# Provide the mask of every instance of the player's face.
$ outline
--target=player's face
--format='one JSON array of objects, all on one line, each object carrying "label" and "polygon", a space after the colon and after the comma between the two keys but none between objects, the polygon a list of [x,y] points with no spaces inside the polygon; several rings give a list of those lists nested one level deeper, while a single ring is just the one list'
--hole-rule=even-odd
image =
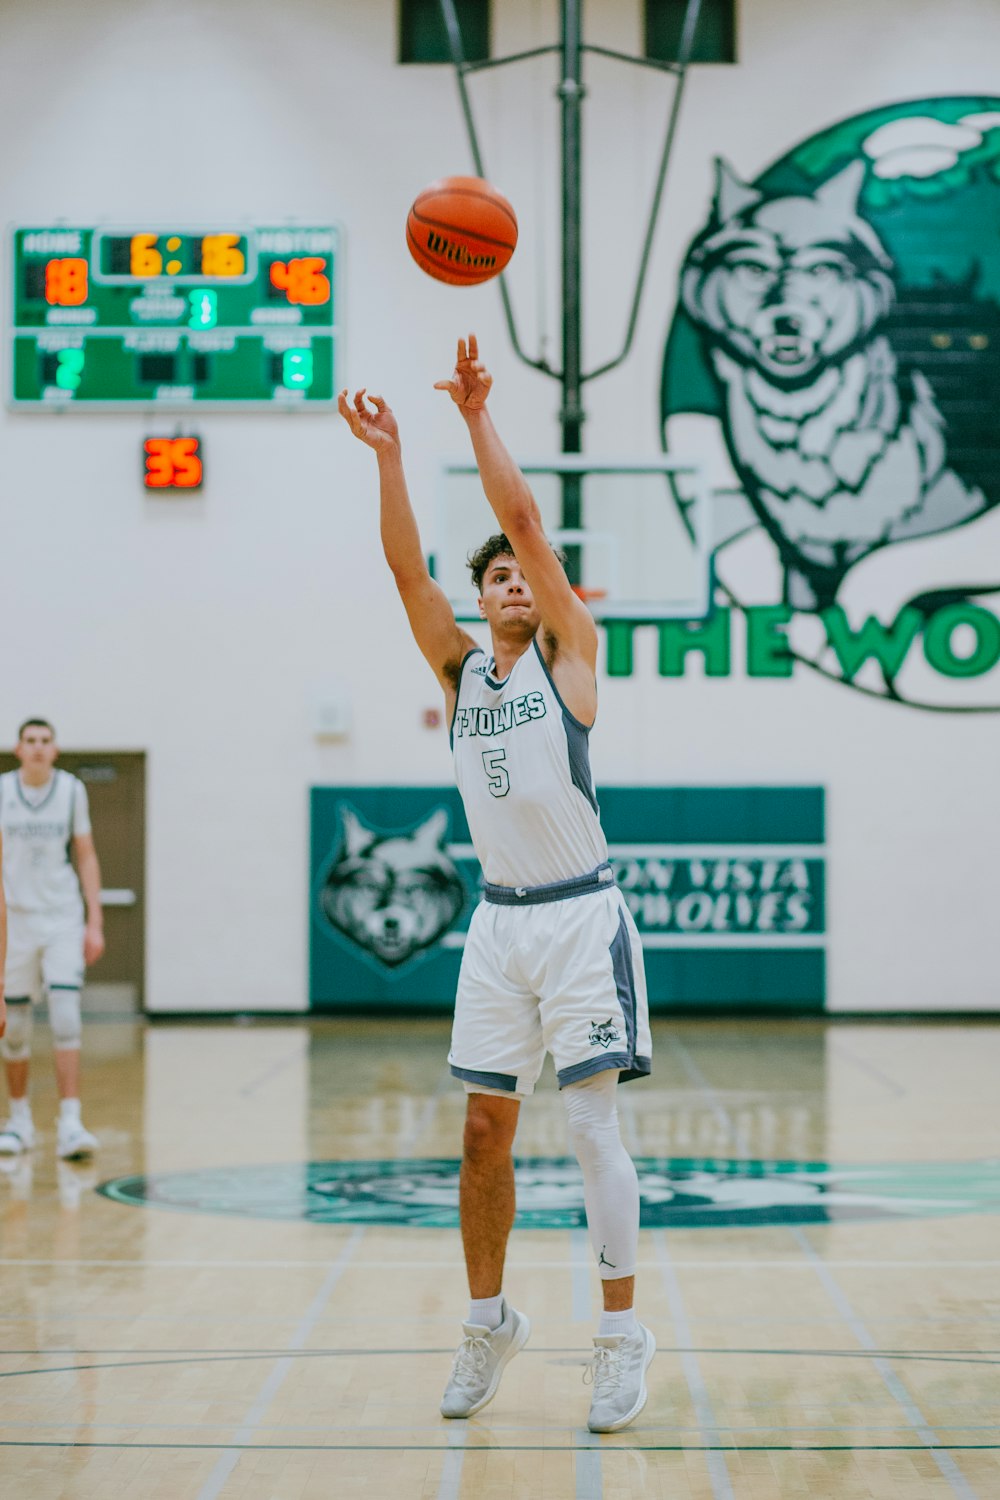
[{"label": "player's face", "polygon": [[15,749],[15,753],[25,771],[38,774],[50,771],[59,753],[51,730],[40,726],[29,726],[24,731]]},{"label": "player's face", "polygon": [[516,559],[512,557],[500,556],[491,561],[482,580],[480,602],[481,612],[494,632],[519,638],[529,638],[536,633],[541,622],[528,584]]}]

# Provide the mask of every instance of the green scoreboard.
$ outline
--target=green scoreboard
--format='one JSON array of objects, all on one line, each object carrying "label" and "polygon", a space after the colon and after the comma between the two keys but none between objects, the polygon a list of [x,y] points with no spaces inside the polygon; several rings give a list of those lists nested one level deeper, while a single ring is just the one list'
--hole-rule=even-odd
[{"label": "green scoreboard", "polygon": [[215,407],[279,410],[322,408],[335,402],[339,235],[335,227],[251,227],[234,225],[197,228],[180,226],[16,227],[12,237],[13,296],[9,332],[9,400],[12,407],[54,410],[101,408],[187,410]]}]

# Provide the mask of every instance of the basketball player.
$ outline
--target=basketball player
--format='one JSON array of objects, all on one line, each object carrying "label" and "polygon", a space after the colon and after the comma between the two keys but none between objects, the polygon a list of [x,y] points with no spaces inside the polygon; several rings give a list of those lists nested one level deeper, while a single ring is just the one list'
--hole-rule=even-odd
[{"label": "basketball player", "polygon": [[506,1246],[515,1211],[512,1149],[521,1101],[533,1092],[547,1049],[553,1055],[573,1146],[582,1169],[589,1232],[602,1281],[605,1306],[588,1372],[595,1385],[588,1426],[597,1433],[618,1430],[632,1421],[646,1403],[646,1373],[656,1342],[632,1311],[640,1202],[635,1168],[620,1138],[615,1096],[617,1082],[649,1073],[651,1051],[641,950],[637,933],[608,863],[588,759],[588,733],[596,714],[596,628],[544,534],[534,497],[492,424],[486,405],[492,382],[472,337],[459,341],[455,374],[435,387],[448,392],[468,426],[484,490],[501,528],[470,560],[481,616],[490,627],[492,653],[484,653],[461,627],[426,566],[404,476],[397,423],[382,397],[340,394],[339,407],[355,435],[376,452],[380,478],[382,544],[417,643],[444,688],[458,784],[485,879],[484,896],[472,919],[462,960],[449,1062],[468,1094],[460,1184],[460,1221],[471,1296],[469,1316],[440,1409],[445,1417],[468,1418],[492,1400],[505,1365],[528,1339],[529,1320],[506,1302],[501,1289]]},{"label": "basketball player", "polygon": [[[13,1155],[29,1150],[37,1140],[28,1096],[33,1004],[46,992],[53,1035],[56,1078],[60,1101],[56,1148],[60,1159],[86,1158],[97,1149],[98,1141],[82,1124],[80,1106],[81,989],[85,965],[95,962],[104,951],[99,867],[91,831],[86,790],[79,778],[54,768],[58,752],[53,728],[46,720],[30,719],[21,726],[15,751],[21,768],[0,776],[0,824],[6,853],[3,874],[9,917],[9,944],[5,970],[9,1025],[0,1044],[10,1101],[10,1117],[0,1129],[0,1154]],[[79,882],[68,857],[71,846],[76,856]]]}]

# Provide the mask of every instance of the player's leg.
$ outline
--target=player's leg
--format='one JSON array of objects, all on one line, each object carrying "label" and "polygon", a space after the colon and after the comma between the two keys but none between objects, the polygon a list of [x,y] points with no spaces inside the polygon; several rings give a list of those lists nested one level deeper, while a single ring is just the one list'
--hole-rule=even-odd
[{"label": "player's leg", "polygon": [[595,1388],[588,1426],[594,1431],[615,1431],[629,1424],[642,1409],[647,1398],[645,1372],[656,1350],[653,1334],[635,1319],[634,1298],[639,1219],[639,1194],[635,1167],[622,1141],[616,1103],[619,1080],[649,1073],[650,1046],[641,950],[631,921],[617,891],[584,896],[550,906],[550,955],[542,1011],[545,1040],[554,1057],[573,1149],[582,1169],[589,1232],[604,1291],[604,1310],[594,1344],[594,1357],[589,1373]]},{"label": "player's leg", "polygon": [[[638,1244],[639,1214],[639,1190],[635,1166],[622,1141],[617,1110],[618,1070],[601,1072],[563,1089],[561,1095],[566,1112],[571,1146],[582,1170],[588,1229],[604,1291],[605,1310],[618,1314],[631,1309]],[[620,1331],[602,1327],[600,1332]]]},{"label": "player's leg", "polygon": [[528,1320],[505,1300],[502,1287],[506,1247],[515,1212],[512,1148],[522,1098],[532,1091],[544,1060],[536,1000],[515,975],[505,973],[501,956],[513,946],[501,931],[506,914],[480,906],[474,914],[463,953],[449,1061],[453,1074],[463,1082],[468,1096],[460,1179],[460,1223],[471,1298],[468,1318],[441,1406],[443,1416],[467,1418],[487,1404],[495,1394],[504,1366],[526,1342],[530,1329]]},{"label": "player's leg", "polygon": [[[515,1194],[512,1149],[520,1107],[520,1099],[477,1092],[469,1085],[460,1177],[460,1224],[470,1292],[473,1303],[500,1299],[507,1242],[515,1215]],[[472,1308],[469,1321],[479,1322],[483,1307]],[[499,1316],[490,1326],[500,1324]]]},{"label": "player's leg", "polygon": [[61,1159],[79,1159],[91,1155],[98,1147],[98,1140],[83,1124],[81,1116],[80,1087],[80,1063],[82,1039],[81,991],[84,969],[82,928],[74,923],[60,925],[51,931],[43,953],[42,966],[48,1001],[60,1111],[57,1124],[57,1153]]},{"label": "player's leg", "polygon": [[8,944],[5,980],[8,1020],[5,1034],[0,1043],[9,1100],[8,1118],[0,1128],[0,1155],[16,1155],[34,1146],[36,1137],[28,1095],[34,1000],[39,996],[41,987],[40,952],[30,918],[21,912],[9,912]]},{"label": "player's leg", "polygon": [[466,1083],[468,1096],[460,1181],[460,1223],[470,1291],[470,1310],[440,1408],[446,1418],[467,1418],[482,1409],[495,1395],[503,1370],[528,1339],[531,1327],[527,1318],[509,1304],[501,1292],[506,1248],[515,1213],[515,1197],[512,1148],[521,1100],[497,1090],[483,1093],[476,1084]]},{"label": "player's leg", "polygon": [[594,1387],[589,1423],[592,1432],[616,1431],[628,1425],[643,1410],[647,1397],[645,1373],[656,1349],[652,1332],[636,1320],[634,1309],[635,1273],[638,1249],[639,1195],[636,1168],[621,1139],[616,1100],[619,1072],[604,1070],[562,1090],[571,1143],[582,1171],[588,1228],[602,1282],[604,1309],[594,1341],[594,1356],[588,1372]]}]

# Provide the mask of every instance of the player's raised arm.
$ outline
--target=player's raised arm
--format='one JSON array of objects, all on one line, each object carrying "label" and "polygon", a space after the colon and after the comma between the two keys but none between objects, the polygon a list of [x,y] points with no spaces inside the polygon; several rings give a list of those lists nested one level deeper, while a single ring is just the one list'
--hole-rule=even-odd
[{"label": "player's raised arm", "polygon": [[524,571],[540,613],[544,632],[556,641],[560,653],[582,658],[592,669],[596,663],[597,631],[589,611],[572,589],[562,565],[546,537],[536,501],[525,478],[497,433],[486,406],[493,379],[479,357],[476,335],[470,333],[468,341],[459,338],[455,371],[450,379],[436,383],[435,388],[448,391],[468,426],[485,494]]},{"label": "player's raised arm", "polygon": [[460,661],[476,643],[459,627],[444,592],[431,577],[423,553],[417,523],[409,497],[402,461],[398,425],[390,408],[381,396],[367,396],[362,388],[350,403],[346,390],[339,394],[338,405],[353,434],[377,454],[380,484],[380,525],[382,546],[406,612],[415,641],[449,696],[454,693]]}]

